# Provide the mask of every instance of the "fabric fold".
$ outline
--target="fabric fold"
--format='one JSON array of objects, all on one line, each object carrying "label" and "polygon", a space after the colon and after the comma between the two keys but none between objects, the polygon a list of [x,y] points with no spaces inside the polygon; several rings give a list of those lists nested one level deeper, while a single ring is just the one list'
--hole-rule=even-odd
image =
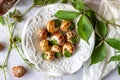
[{"label": "fabric fold", "polygon": [[[83,80],[101,80],[106,76],[113,70],[118,66],[118,62],[112,62],[108,63],[108,62],[112,55],[113,56],[119,54],[120,54],[120,53],[116,53],[116,50],[111,47],[107,44],[106,43],[107,53],[107,58],[103,61],[98,63],[91,66],[89,66],[90,62],[90,60],[89,60],[84,64],[83,71]],[[100,6],[98,12],[101,15],[106,19],[112,21],[112,22],[120,25],[120,13],[119,15],[120,11],[120,0],[102,0],[100,4]],[[120,40],[120,27],[114,26],[115,25],[110,25],[108,26],[109,30],[107,37],[108,38],[115,38]]]}]

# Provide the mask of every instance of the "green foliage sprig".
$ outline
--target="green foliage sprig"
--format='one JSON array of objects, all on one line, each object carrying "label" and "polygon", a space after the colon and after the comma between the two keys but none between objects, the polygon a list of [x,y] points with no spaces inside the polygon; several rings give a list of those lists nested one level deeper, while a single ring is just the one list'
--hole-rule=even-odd
[{"label": "green foliage sprig", "polygon": [[[116,27],[120,27],[120,25],[114,23],[106,19],[102,16],[96,12],[86,4],[85,4],[83,0],[73,0],[71,3],[75,9],[76,9],[80,12],[71,11],[67,11],[68,12],[66,13],[67,12],[65,11],[61,11],[61,10],[56,13],[55,16],[56,17],[59,19],[72,20],[73,20],[77,17],[80,16],[79,21],[77,23],[77,32],[79,35],[79,37],[87,42],[88,42],[89,39],[91,35],[93,30],[94,30],[95,34],[95,46],[93,52],[91,56],[91,65],[94,64],[95,64],[104,60],[107,56],[107,52],[105,44],[107,44],[113,48],[117,50],[120,50],[120,40],[118,40],[114,38],[107,38],[108,30],[109,32],[108,25],[108,24],[112,25]],[[110,60],[109,59],[109,63],[111,61],[120,61],[120,55],[115,55],[117,56],[112,56]],[[118,71],[120,74],[120,68],[119,66]],[[97,15],[100,19],[101,17],[101,22],[97,17]],[[65,13],[68,14],[70,15],[64,15]],[[77,13],[75,14],[72,13]],[[88,9],[85,9],[86,8]]]},{"label": "green foliage sprig", "polygon": [[25,63],[29,66],[37,70],[39,70],[33,65],[35,64],[30,63],[29,60],[27,60],[23,55],[23,51],[22,53],[18,45],[20,42],[21,44],[21,38],[16,35],[15,32],[17,20],[18,22],[22,19],[18,20],[19,19],[15,17],[21,15],[16,13],[18,13],[18,10],[15,9],[14,11],[9,13],[9,14],[6,15],[8,16],[1,16],[0,19],[0,23],[7,28],[9,35],[9,49],[5,59],[3,65],[0,66],[0,67],[3,71],[4,75],[4,80],[7,80],[6,75],[6,71],[8,63],[9,57],[10,54],[13,48],[15,48],[18,54]]}]

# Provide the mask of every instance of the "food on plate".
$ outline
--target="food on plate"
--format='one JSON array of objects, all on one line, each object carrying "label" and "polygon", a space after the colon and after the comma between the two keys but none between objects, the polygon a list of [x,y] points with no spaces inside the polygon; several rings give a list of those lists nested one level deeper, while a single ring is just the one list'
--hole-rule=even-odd
[{"label": "food on plate", "polygon": [[[40,48],[43,52],[42,54],[42,58],[45,60],[51,61],[55,59],[55,58],[59,58],[63,56],[68,58],[69,57],[73,54],[74,54],[75,50],[75,46],[73,45],[76,44],[78,41],[78,40],[74,39],[76,40],[71,41],[73,40],[70,39],[75,38],[75,36],[77,36],[75,31],[74,28],[75,26],[73,25],[75,24],[70,21],[65,20],[61,21],[56,19],[55,20],[51,20],[47,22],[47,29],[45,28],[41,28],[38,33],[39,33],[39,37],[41,41],[40,42]],[[48,36],[47,34],[52,34]],[[77,41],[76,43],[75,43],[75,41]],[[74,42],[73,44],[73,41],[74,41]],[[45,40],[42,40],[43,39]]]},{"label": "food on plate", "polygon": [[25,73],[26,71],[24,67],[22,66],[16,66],[12,68],[12,72],[15,77],[22,77]]},{"label": "food on plate", "polygon": [[70,57],[75,51],[75,47],[72,43],[68,43],[68,42],[64,44],[62,48],[62,52],[63,56],[68,57]]},{"label": "food on plate", "polygon": [[[72,6],[68,4],[55,3],[57,4],[48,5],[44,7],[41,7],[32,17],[28,19],[27,24],[26,22],[23,34],[22,45],[24,52],[25,50],[25,55],[27,59],[42,71],[46,73],[47,75],[58,76],[62,76],[74,73],[80,69],[83,65],[83,63],[87,61],[90,57],[92,53],[93,47],[94,49],[94,45],[95,39],[94,30],[92,31],[92,35],[90,36],[89,37],[88,43],[82,39],[78,40],[78,42],[77,44],[75,43],[70,42],[67,41],[66,33],[69,31],[75,31],[78,37],[80,39],[79,34],[77,34],[77,19],[73,20],[67,20],[71,22],[71,24],[67,31],[67,32],[60,30],[61,22],[62,24],[63,19],[60,19],[56,20],[55,16],[54,16],[56,12],[58,12],[60,10],[65,10],[76,11],[73,6]],[[48,35],[46,39],[44,40],[48,40],[49,46],[51,47],[47,51],[51,51],[55,53],[54,55],[54,59],[51,61],[45,59],[43,59],[47,57],[44,54],[46,51],[41,50],[39,44],[42,40],[39,39],[37,34],[38,34],[39,29],[43,28],[47,28],[47,24],[49,20],[53,20],[55,23],[55,28],[59,28],[58,29],[56,32],[52,33],[51,34],[48,30]],[[66,43],[72,43],[75,49],[74,53],[69,57],[67,57],[63,56],[63,53],[57,52],[52,51],[52,47],[55,45],[59,46],[62,50],[62,46]],[[61,33],[64,37],[65,41],[63,45],[54,44],[52,43],[56,43],[56,41],[51,41],[51,37],[55,34],[53,33]],[[74,39],[73,37],[72,39]]]},{"label": "food on plate", "polygon": [[53,44],[61,45],[61,46],[65,43],[65,39],[63,34],[59,32],[56,32],[52,35],[51,40]]},{"label": "food on plate", "polygon": [[49,50],[50,51],[44,51],[46,52],[42,53],[42,58],[46,60],[51,61],[55,58],[55,53],[53,51]]},{"label": "food on plate", "polygon": [[4,49],[4,45],[0,42],[0,52]]},{"label": "food on plate", "polygon": [[57,52],[61,52],[61,47],[57,45],[53,45],[51,49],[52,51]]},{"label": "food on plate", "polygon": [[56,58],[60,58],[62,55],[62,51],[61,47],[57,45],[53,45],[51,48],[52,51],[55,52],[55,56]]},{"label": "food on plate", "polygon": [[67,32],[71,25],[71,21],[63,20],[61,24],[60,29],[61,30],[65,32]]},{"label": "food on plate", "polygon": [[40,47],[42,51],[46,51],[50,49],[49,42],[48,40],[42,40],[40,43]]},{"label": "food on plate", "polygon": [[66,37],[68,42],[75,44],[78,43],[79,39],[76,32],[72,30],[67,32],[66,33]]},{"label": "food on plate", "polygon": [[0,0],[0,16],[5,14],[17,1],[18,0]]},{"label": "food on plate", "polygon": [[59,28],[56,26],[55,21],[56,20],[52,20],[48,21],[47,25],[47,29],[49,33],[55,33]]},{"label": "food on plate", "polygon": [[48,32],[46,28],[41,28],[38,33],[38,37],[42,40],[47,38]]}]

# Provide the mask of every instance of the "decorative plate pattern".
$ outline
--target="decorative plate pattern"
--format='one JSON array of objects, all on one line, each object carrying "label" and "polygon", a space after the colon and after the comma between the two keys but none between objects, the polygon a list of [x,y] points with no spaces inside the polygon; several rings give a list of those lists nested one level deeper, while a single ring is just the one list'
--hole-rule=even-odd
[{"label": "decorative plate pattern", "polygon": [[[28,19],[25,25],[25,28],[23,32],[22,44],[23,50],[24,48],[25,55],[28,60],[34,64],[42,71],[49,75],[58,76],[62,76],[67,74],[71,74],[75,72],[80,69],[84,62],[88,60],[90,57],[94,47],[95,38],[94,31],[92,34],[89,40],[89,44],[88,44],[84,41],[81,39],[79,43],[79,44],[76,45],[76,51],[74,55],[73,55],[69,58],[65,58],[63,57],[59,59],[55,59],[54,61],[46,61],[42,59],[41,55],[42,51],[40,51],[39,46],[40,41],[37,36],[37,34],[38,30],[42,27],[45,27],[47,22],[50,20],[54,19],[56,18],[52,16],[59,10],[63,10],[76,11],[71,5],[58,3],[57,4],[47,5],[49,6],[42,7],[31,17]],[[77,22],[77,19],[74,21]]]}]

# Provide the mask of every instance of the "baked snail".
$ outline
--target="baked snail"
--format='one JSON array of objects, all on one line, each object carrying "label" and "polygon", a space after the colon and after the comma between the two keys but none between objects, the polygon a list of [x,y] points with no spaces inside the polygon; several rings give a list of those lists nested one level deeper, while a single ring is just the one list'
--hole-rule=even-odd
[{"label": "baked snail", "polygon": [[75,49],[74,45],[71,43],[68,42],[64,44],[62,48],[62,52],[63,56],[68,57],[69,57],[74,53]]},{"label": "baked snail", "polygon": [[48,40],[42,40],[40,43],[40,48],[42,51],[46,51],[50,49],[49,42]]},{"label": "baked snail", "polygon": [[75,44],[79,42],[79,38],[76,33],[76,32],[72,30],[73,31],[69,30],[71,31],[66,32],[66,37],[68,42]]},{"label": "baked snail", "polygon": [[61,30],[65,32],[67,32],[71,25],[71,21],[63,20],[61,24],[60,29]]},{"label": "baked snail", "polygon": [[57,32],[53,34],[51,38],[51,41],[55,43],[52,44],[59,45],[63,45],[65,43],[65,39],[62,33],[58,32]]},{"label": "baked snail", "polygon": [[40,40],[46,39],[48,34],[48,32],[46,28],[41,28],[38,32],[38,36]]},{"label": "baked snail", "polygon": [[[75,25],[74,26],[73,22],[65,20],[62,21],[62,22],[59,20],[50,20],[49,22],[48,20],[47,27],[47,28],[40,29],[39,33],[39,37],[42,41],[40,43],[40,47],[43,52],[42,55],[41,55],[44,60],[52,61],[53,60],[56,58],[60,58],[63,54],[63,56],[68,58],[69,57],[73,54],[74,54],[75,50],[75,46],[72,44],[76,44],[78,42],[78,38],[76,32],[74,31]],[[52,36],[48,36],[49,32],[51,35]]]},{"label": "baked snail", "polygon": [[[56,33],[54,32],[58,31],[60,23],[62,23],[58,20],[51,20],[49,21],[48,21],[47,25],[47,29],[49,33]],[[57,25],[57,23],[58,23],[58,24]]]},{"label": "baked snail", "polygon": [[51,61],[55,58],[55,53],[53,51],[49,50],[50,51],[44,51],[46,52],[42,53],[42,58],[46,60]]},{"label": "baked snail", "polygon": [[62,51],[61,47],[57,45],[53,45],[51,48],[52,51],[55,52],[55,56],[56,58],[60,58],[62,55]]}]

